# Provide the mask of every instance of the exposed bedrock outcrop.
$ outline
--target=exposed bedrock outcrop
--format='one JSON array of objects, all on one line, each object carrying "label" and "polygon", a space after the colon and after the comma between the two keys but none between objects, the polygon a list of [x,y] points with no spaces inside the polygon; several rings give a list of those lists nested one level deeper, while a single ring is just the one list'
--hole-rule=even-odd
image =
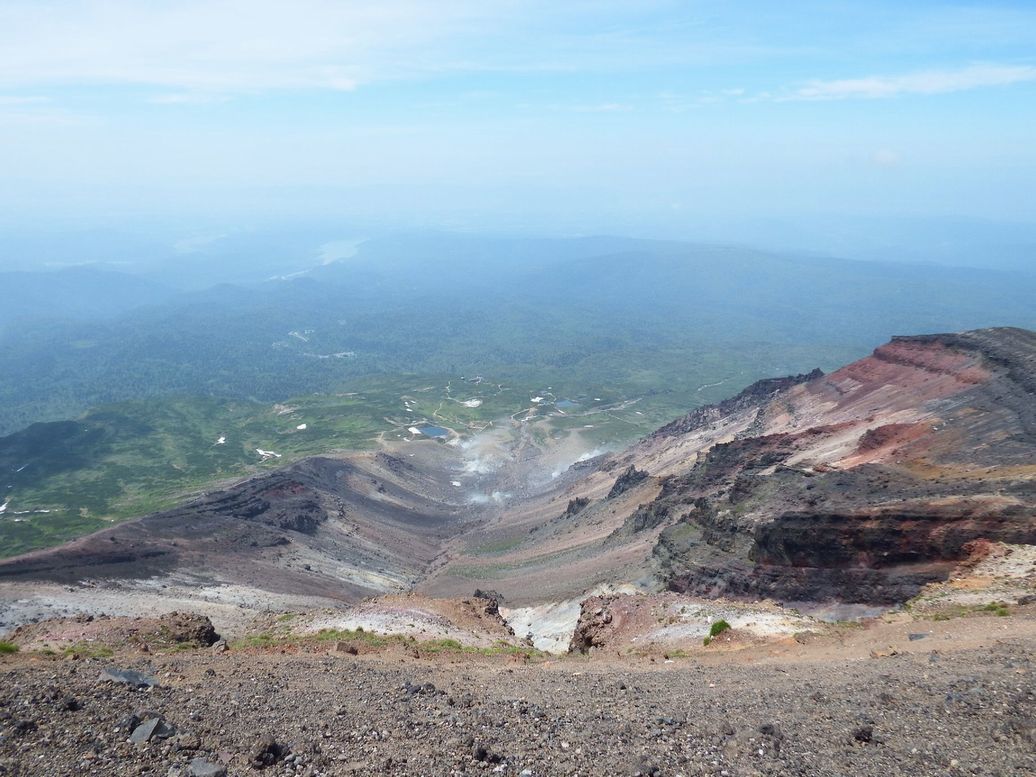
[{"label": "exposed bedrock outcrop", "polygon": [[662,427],[653,433],[652,437],[666,437],[682,435],[708,425],[741,410],[762,405],[789,388],[804,383],[822,378],[824,374],[819,368],[810,372],[793,376],[763,379],[755,382],[733,397],[719,403],[698,408]]},{"label": "exposed bedrock outcrop", "polygon": [[873,515],[794,512],[783,514],[773,521],[759,526],[755,532],[752,559],[756,564],[827,568],[877,568],[928,561],[959,561],[966,557],[965,545],[979,538],[1015,544],[1036,544],[1036,525],[1026,507],[1016,506],[997,512],[975,506],[960,512],[932,507],[897,510]]},{"label": "exposed bedrock outcrop", "polygon": [[[959,564],[968,559],[975,539],[1020,544],[1036,544],[1036,524],[1028,507],[1014,506],[997,511],[974,507],[951,511],[934,505],[873,514],[789,512],[756,527],[748,552],[738,554],[733,542],[738,535],[730,523],[725,533],[708,524],[700,527],[699,548],[682,548],[684,567],[667,580],[671,590],[709,596],[765,597],[780,600],[834,600],[880,604],[899,603],[912,597],[926,584],[947,578]],[[673,549],[671,535],[661,540],[659,554]]]},{"label": "exposed bedrock outcrop", "polygon": [[[1036,545],[1036,333],[1016,328],[895,338],[868,357],[824,377],[791,380],[767,398],[765,386],[730,400],[742,409],[752,409],[751,394],[764,397],[752,412],[756,420],[731,440],[717,440],[687,472],[665,480],[653,515],[668,507],[670,519],[658,536],[653,554],[661,581],[674,590],[710,596],[770,597],[785,600],[836,600],[885,604],[906,601],[927,583],[947,578],[969,555],[969,543],[979,540]],[[706,432],[711,419],[722,417],[719,405],[695,413],[669,428],[674,434],[695,424]]]},{"label": "exposed bedrock outcrop", "polygon": [[569,646],[569,653],[587,653],[596,648],[604,647],[607,641],[607,635],[614,616],[610,605],[619,597],[612,595],[590,596],[581,603],[580,612]]},{"label": "exposed bedrock outcrop", "polygon": [[607,496],[609,498],[613,498],[622,494],[634,487],[643,481],[648,478],[648,473],[638,469],[631,464],[616,480]]},{"label": "exposed bedrock outcrop", "polygon": [[923,478],[897,467],[869,464],[849,470],[817,473],[781,466],[763,474],[749,461],[742,460],[739,466],[713,466],[727,461],[731,451],[753,452],[770,462],[774,447],[733,443],[703,460],[700,471],[670,482],[652,511],[657,515],[665,505],[676,518],[660,533],[653,552],[660,580],[672,590],[706,596],[766,597],[781,600],[835,600],[884,604],[906,601],[928,583],[946,579],[969,554],[969,542],[985,540],[1017,544],[1036,544],[1036,484],[1026,478],[987,482],[982,478]]},{"label": "exposed bedrock outcrop", "polygon": [[122,524],[58,548],[0,562],[0,581],[133,580],[171,574],[305,596],[350,600],[418,585],[435,595],[465,596],[476,586],[502,591],[513,603],[570,600],[597,586],[644,581],[697,595],[887,603],[904,601],[929,582],[946,578],[969,556],[968,543],[983,540],[1036,545],[1036,331],[997,329],[958,334],[895,338],[871,355],[838,370],[759,381],[725,402],[692,411],[625,450],[576,465],[544,491],[493,509],[461,503],[451,481],[455,461],[445,445],[440,456],[415,459],[384,453],[312,458],[201,497],[176,509]]}]

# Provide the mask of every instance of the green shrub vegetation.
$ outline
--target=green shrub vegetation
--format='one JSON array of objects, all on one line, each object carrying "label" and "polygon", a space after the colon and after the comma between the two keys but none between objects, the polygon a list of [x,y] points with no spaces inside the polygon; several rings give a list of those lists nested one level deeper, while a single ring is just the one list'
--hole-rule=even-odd
[{"label": "green shrub vegetation", "polygon": [[727,630],[731,628],[730,623],[722,619],[715,622],[711,625],[709,632],[709,637],[715,637]]},{"label": "green shrub vegetation", "polygon": [[114,651],[109,646],[91,643],[76,643],[66,647],[61,651],[66,655],[73,655],[79,658],[108,658],[114,655]]},{"label": "green shrub vegetation", "polygon": [[714,638],[731,628],[730,624],[722,619],[715,622],[710,626],[709,633],[703,640],[703,645],[708,646]]},{"label": "green shrub vegetation", "polygon": [[281,642],[285,641],[284,638],[280,638],[268,633],[260,633],[262,634],[249,635],[233,641],[230,646],[233,648],[261,648],[270,647]]},{"label": "green shrub vegetation", "polygon": [[394,646],[402,646],[428,654],[444,654],[455,653],[486,656],[509,655],[532,657],[542,656],[542,652],[530,647],[510,644],[501,640],[492,646],[468,646],[455,639],[447,638],[431,640],[418,640],[411,636],[395,634],[377,634],[358,627],[354,629],[323,629],[314,634],[307,635],[285,634],[278,635],[267,632],[247,636],[233,642],[231,648],[256,648],[260,649],[291,645],[305,648],[339,642],[361,646],[374,650],[379,650]]},{"label": "green shrub vegetation", "polygon": [[950,604],[942,606],[936,610],[924,613],[923,617],[935,621],[946,621],[956,618],[978,615],[992,614],[999,617],[1011,616],[1011,612],[1007,604],[1003,602],[992,602],[984,604]]}]

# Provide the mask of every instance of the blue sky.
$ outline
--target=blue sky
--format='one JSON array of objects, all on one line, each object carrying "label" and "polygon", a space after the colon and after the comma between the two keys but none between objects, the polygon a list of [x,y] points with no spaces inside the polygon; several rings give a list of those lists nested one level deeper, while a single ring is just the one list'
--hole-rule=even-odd
[{"label": "blue sky", "polygon": [[244,1],[162,2],[0,0],[0,205],[10,223],[173,216],[201,220],[342,216],[379,223],[574,233],[610,231],[681,236],[756,221],[811,224],[829,217],[958,217],[1036,223],[1036,3],[973,2],[583,2]]}]

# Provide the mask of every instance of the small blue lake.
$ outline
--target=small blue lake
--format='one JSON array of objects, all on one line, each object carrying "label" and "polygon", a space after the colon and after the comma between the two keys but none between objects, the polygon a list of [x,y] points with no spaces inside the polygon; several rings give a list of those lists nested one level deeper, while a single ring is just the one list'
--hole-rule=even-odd
[{"label": "small blue lake", "polygon": [[448,429],[439,426],[430,425],[418,427],[421,433],[426,436],[436,438],[444,438],[449,436],[450,432]]},{"label": "small blue lake", "polygon": [[556,400],[555,405],[558,409],[565,410],[571,409],[579,406],[579,403],[568,399],[561,399],[557,401]]}]

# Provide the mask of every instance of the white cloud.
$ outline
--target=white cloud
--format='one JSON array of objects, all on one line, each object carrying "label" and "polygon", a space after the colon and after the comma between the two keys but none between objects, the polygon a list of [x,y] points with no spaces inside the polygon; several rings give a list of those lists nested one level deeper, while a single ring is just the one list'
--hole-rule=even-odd
[{"label": "white cloud", "polygon": [[50,97],[31,95],[0,95],[0,125],[5,126],[19,125],[30,126],[50,125],[56,126],[83,124],[87,119],[70,113],[52,101]]},{"label": "white cloud", "polygon": [[366,82],[393,78],[441,65],[446,53],[445,43],[458,35],[478,34],[488,15],[475,0],[425,4],[416,0],[380,0],[374,3],[298,0],[288,3],[271,0],[187,0],[175,3],[145,3],[124,0],[55,2],[46,0],[9,0],[0,4],[0,85],[142,85],[216,94],[248,90],[307,88],[349,91]]},{"label": "white cloud", "polygon": [[888,149],[877,149],[872,155],[872,161],[877,165],[881,167],[894,167],[898,165],[901,160],[900,155],[895,151]]},{"label": "white cloud", "polygon": [[[741,40],[739,35],[718,36],[696,23],[674,32],[671,22],[699,15],[668,0],[572,0],[562,3],[551,0],[207,0],[144,3],[139,0],[0,0],[0,88],[63,85],[153,87],[175,93],[190,91],[217,94],[295,89],[351,90],[373,83],[467,72],[490,73],[610,72],[742,61],[773,54],[776,49]],[[657,5],[671,7],[664,23],[658,18]]]},{"label": "white cloud", "polygon": [[984,64],[978,64],[954,70],[930,70],[891,76],[872,76],[849,79],[812,81],[788,94],[773,96],[778,100],[804,100],[809,101],[851,99],[876,99],[910,95],[931,95],[969,90],[986,87],[1006,86],[1018,83],[1036,81],[1036,67]]},{"label": "white cloud", "polygon": [[50,98],[41,96],[20,96],[0,95],[0,107],[13,106],[17,106],[36,105],[50,102]]},{"label": "white cloud", "polygon": [[177,105],[208,104],[226,102],[229,98],[224,95],[209,94],[201,92],[181,92],[155,95],[146,99],[148,103],[159,105]]},{"label": "white cloud", "polygon": [[580,105],[574,107],[573,110],[582,113],[609,113],[626,112],[632,110],[632,106],[624,103],[610,102],[605,103]]}]

